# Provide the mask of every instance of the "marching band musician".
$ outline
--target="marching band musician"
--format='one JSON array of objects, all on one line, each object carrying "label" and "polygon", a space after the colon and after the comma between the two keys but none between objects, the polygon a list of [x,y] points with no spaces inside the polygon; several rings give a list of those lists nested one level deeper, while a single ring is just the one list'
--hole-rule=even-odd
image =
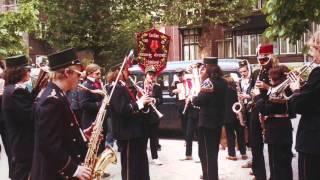
[{"label": "marching band musician", "polygon": [[[270,94],[269,98],[262,98],[257,102],[257,106],[265,122],[265,138],[264,140],[267,145],[268,143],[268,149],[270,172],[270,180],[292,180],[293,178],[291,162],[292,160],[292,129],[291,118],[294,118],[290,107],[287,100],[282,97],[273,97]],[[289,69],[285,65],[281,65],[273,68],[269,70],[269,77],[271,82],[272,88],[278,85],[285,80],[286,80]],[[287,88],[285,92],[288,96],[292,94],[290,88]]]},{"label": "marching band musician", "polygon": [[142,95],[139,100],[130,89],[126,83],[130,73],[126,70],[120,72],[118,68],[113,68],[114,78],[120,73],[119,82],[113,86],[117,86],[115,88],[113,94],[110,100],[110,109],[111,115],[113,136],[117,140],[119,145],[121,149],[121,171],[122,179],[125,180],[129,179],[132,180],[150,180],[149,169],[147,153],[147,145],[146,122],[143,117],[142,109],[146,106],[154,101],[154,99],[147,96],[148,95]]},{"label": "marching band musician", "polygon": [[81,165],[85,158],[87,149],[85,141],[87,141],[81,130],[75,115],[66,96],[66,92],[75,89],[79,82],[80,74],[78,73],[80,70],[80,62],[77,57],[75,50],[71,48],[66,50],[48,55],[51,80],[39,96],[35,111],[35,141],[33,161],[31,177],[32,180],[55,180],[75,178],[82,180],[89,180],[91,175],[91,169]]},{"label": "marching band musician", "polygon": [[198,131],[199,155],[201,163],[203,175],[203,180],[218,180],[218,159],[219,145],[221,133],[223,119],[225,110],[225,102],[226,96],[227,82],[223,78],[223,73],[221,69],[218,65],[218,58],[214,57],[208,57],[204,58],[205,70],[201,72],[201,79],[205,81],[210,81],[213,87],[209,88],[205,88],[201,87],[200,93],[193,99],[193,103],[200,108],[199,115]]},{"label": "marching band musician", "polygon": [[269,82],[268,73],[269,69],[276,65],[275,60],[276,60],[273,56],[273,44],[265,44],[259,46],[257,50],[257,59],[261,69],[253,72],[254,77],[255,85],[252,90],[252,95],[253,103],[251,104],[250,125],[250,134],[249,134],[251,142],[252,154],[252,172],[256,179],[257,180],[266,180],[266,173],[264,156],[263,151],[264,146],[263,139],[263,134],[262,127],[260,121],[259,114],[259,110],[255,104],[259,99],[268,97],[267,92],[270,86]]},{"label": "marching band musician", "polygon": [[228,87],[226,91],[226,111],[224,119],[224,124],[226,132],[228,149],[228,155],[225,159],[232,160],[237,160],[235,148],[235,143],[237,139],[238,148],[240,152],[241,155],[241,159],[245,160],[248,158],[246,154],[246,147],[245,142],[244,129],[245,127],[241,125],[239,120],[237,119],[236,115],[237,114],[232,111],[232,105],[238,101],[235,81],[233,79],[230,75],[225,75],[224,78],[227,82],[228,83]]},{"label": "marching band musician", "polygon": [[187,144],[186,132],[187,134],[187,112],[183,112],[184,110],[188,110],[188,108],[185,109],[186,106],[188,106],[187,102],[189,99],[187,98],[188,96],[192,91],[192,84],[190,80],[189,79],[185,79],[185,71],[184,69],[181,69],[177,70],[178,81],[174,81],[174,88],[170,93],[169,95],[172,96],[176,95],[176,101],[177,109],[181,122],[181,127],[184,139],[186,139],[185,140]]},{"label": "marching band musician", "polygon": [[[319,169],[320,165],[320,120],[319,122],[320,114],[319,108],[320,106],[319,96],[320,88],[320,67],[318,66],[312,70],[305,85],[300,88],[299,77],[295,77],[293,81],[290,86],[293,91],[294,91],[294,95],[291,100],[295,113],[301,114],[301,118],[299,124],[296,139],[296,149],[299,153],[299,176],[301,179],[308,180],[320,179],[320,173]],[[310,47],[310,51],[309,52],[313,59],[315,64],[320,64],[320,31],[316,31],[310,39],[308,43]]]},{"label": "marching band musician", "polygon": [[[247,130],[249,135],[250,131],[250,113],[248,107],[248,102],[250,101],[251,97],[250,93],[254,85],[253,77],[252,74],[249,62],[247,60],[243,60],[239,62],[239,68],[238,70],[241,76],[241,77],[238,83],[239,83],[240,90],[239,88],[238,91],[240,91],[240,93],[238,93],[239,98],[243,101],[245,115],[246,117],[246,121],[245,123],[246,127],[245,131]],[[241,166],[243,168],[251,168],[252,166],[252,162],[250,159],[247,163]],[[248,136],[247,143],[247,144],[250,148],[250,136]]]},{"label": "marching band musician", "polygon": [[30,66],[28,66],[28,61],[25,55],[20,55],[12,57],[6,59],[6,65],[7,67],[4,73],[4,79],[6,84],[2,98],[2,110],[4,123],[11,152],[11,158],[9,155],[11,180],[27,180],[29,177],[32,164],[32,159],[34,139],[33,101],[30,92],[26,88],[26,83],[30,78]]},{"label": "marching band musician", "polygon": [[[158,134],[160,119],[156,113],[153,109],[149,107],[145,107],[147,111],[145,115],[147,120],[147,125],[148,137],[150,140],[150,148],[151,152],[152,162],[157,165],[162,165],[162,163],[158,158],[158,152],[157,152],[160,145],[159,144],[159,139]],[[155,104],[157,108],[161,103],[162,105],[162,90],[159,84],[156,83],[156,70],[154,66],[150,66],[145,68],[145,80],[143,81],[137,82],[137,85],[142,88],[146,92],[149,97],[155,98]]]},{"label": "marching band musician", "polygon": [[[95,120],[101,105],[103,97],[101,94],[93,93],[89,91],[85,91],[83,90],[79,92],[80,107],[82,111],[81,126],[83,130],[90,128],[90,127]],[[86,66],[85,70],[86,76],[86,80],[81,84],[85,87],[91,90],[102,90],[101,73],[101,68],[99,65],[95,64],[90,64]],[[103,138],[107,136],[106,135],[107,121],[104,121],[103,128]],[[104,143],[100,143],[98,154],[100,154],[104,149]],[[103,139],[100,141],[104,141]]]}]

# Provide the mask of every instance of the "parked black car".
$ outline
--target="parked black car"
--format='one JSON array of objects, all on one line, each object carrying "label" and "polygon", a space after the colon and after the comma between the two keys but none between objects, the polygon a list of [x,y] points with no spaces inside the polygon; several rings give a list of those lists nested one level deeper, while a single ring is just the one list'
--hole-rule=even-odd
[{"label": "parked black car", "polygon": [[[163,104],[159,107],[159,111],[165,116],[160,120],[160,135],[163,137],[182,137],[181,127],[179,118],[175,103],[176,102],[175,97],[169,96],[169,92],[175,76],[177,70],[182,69],[187,69],[190,65],[198,63],[202,63],[202,60],[195,60],[191,61],[174,61],[168,62],[166,67],[161,74],[157,77],[157,81],[161,86],[163,90]],[[225,74],[234,73],[231,75],[239,77],[239,73],[237,71],[239,66],[238,65],[239,59],[219,59],[218,64],[221,68]],[[136,82],[143,80],[144,74],[138,66],[135,65],[129,69],[134,79],[136,79]]]}]

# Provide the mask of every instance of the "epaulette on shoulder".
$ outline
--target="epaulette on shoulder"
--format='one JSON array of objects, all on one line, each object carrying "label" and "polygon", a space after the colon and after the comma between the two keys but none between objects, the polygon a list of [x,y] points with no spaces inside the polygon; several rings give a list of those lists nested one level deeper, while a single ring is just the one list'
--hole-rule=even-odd
[{"label": "epaulette on shoulder", "polygon": [[49,93],[51,94],[47,96],[48,98],[52,97],[57,99],[58,97],[55,89],[52,89],[51,93]]}]

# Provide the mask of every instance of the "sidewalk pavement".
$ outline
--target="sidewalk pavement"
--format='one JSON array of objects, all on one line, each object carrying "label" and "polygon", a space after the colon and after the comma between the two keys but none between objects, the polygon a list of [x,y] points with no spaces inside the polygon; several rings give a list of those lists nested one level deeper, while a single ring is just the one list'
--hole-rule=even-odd
[{"label": "sidewalk pavement", "polygon": [[[162,147],[159,153],[159,160],[164,164],[160,166],[151,163],[151,158],[150,149],[148,149],[149,162],[150,174],[151,180],[199,180],[201,173],[201,164],[194,161],[198,159],[198,147],[197,142],[193,142],[193,156],[194,160],[188,161],[180,161],[179,159],[183,158],[185,154],[185,148],[183,140],[160,139],[160,143]],[[227,150],[220,150],[218,162],[219,166],[219,180],[250,180],[254,177],[248,174],[252,169],[244,169],[240,167],[248,161],[246,160],[238,160],[236,161],[226,160]],[[121,180],[120,156],[117,152],[118,162],[116,165],[109,165],[107,171],[112,175],[103,180]],[[8,180],[8,173],[7,158],[2,150],[0,158],[0,180]],[[294,157],[292,162],[293,174],[294,180],[298,180],[298,158]],[[264,152],[267,171],[269,173],[267,149],[267,145],[265,145]],[[292,120],[295,131],[298,124],[298,120]],[[248,150],[247,154],[250,158],[252,153]],[[238,158],[240,158],[239,152],[237,152]],[[295,132],[294,133],[294,143],[295,141]],[[293,147],[294,150],[294,144]]]}]

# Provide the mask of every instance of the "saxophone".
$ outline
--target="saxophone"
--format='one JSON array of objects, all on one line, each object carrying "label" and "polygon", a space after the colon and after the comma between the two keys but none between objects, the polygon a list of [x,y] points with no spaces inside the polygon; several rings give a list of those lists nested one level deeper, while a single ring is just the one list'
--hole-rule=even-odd
[{"label": "saxophone", "polygon": [[116,154],[114,150],[110,147],[106,148],[101,154],[98,158],[97,154],[99,146],[101,140],[100,136],[102,132],[103,128],[102,126],[104,121],[104,118],[106,114],[106,108],[109,103],[109,97],[106,92],[102,101],[102,104],[98,112],[93,129],[92,134],[89,141],[87,154],[86,155],[84,163],[84,166],[91,168],[92,170],[91,180],[101,180],[104,172],[107,167],[110,163],[116,164],[117,160]]},{"label": "saxophone", "polygon": [[232,107],[233,112],[236,113],[241,125],[244,126],[245,126],[246,122],[247,119],[246,114],[245,106],[243,101],[240,97],[239,95],[241,92],[240,84],[238,81],[237,86],[238,102],[234,103]]}]

